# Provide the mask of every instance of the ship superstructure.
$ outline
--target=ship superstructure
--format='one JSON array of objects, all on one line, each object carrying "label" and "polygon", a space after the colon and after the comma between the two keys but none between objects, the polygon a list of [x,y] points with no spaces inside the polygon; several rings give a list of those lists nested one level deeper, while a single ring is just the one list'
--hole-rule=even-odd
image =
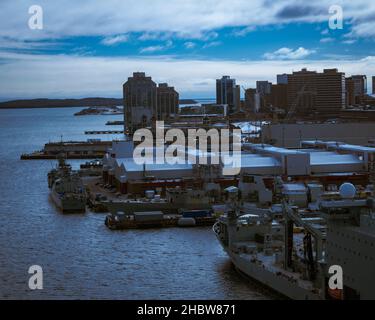
[{"label": "ship superstructure", "polygon": [[57,168],[50,171],[48,175],[48,185],[51,190],[50,196],[57,207],[64,213],[68,213],[85,212],[87,199],[85,188],[82,182],[82,180],[78,173],[72,170],[70,165],[66,163],[64,158],[60,155],[58,158],[58,164]]},{"label": "ship superstructure", "polygon": [[[227,213],[218,220],[213,229],[218,239],[234,264],[239,271],[292,299],[375,299],[375,252],[372,248],[375,244],[375,212],[373,188],[369,187],[364,191],[358,193],[352,184],[343,184],[338,192],[326,192],[324,189],[315,202],[309,202],[307,206],[299,207],[295,205],[294,200],[299,199],[301,194],[290,193],[291,186],[283,189],[286,194],[281,194],[282,202],[269,208],[247,207],[246,213],[241,210],[242,206],[238,198],[238,189],[234,187],[227,189],[229,199]],[[343,276],[343,288],[331,288],[328,281],[332,275],[328,272],[332,266],[341,268]],[[283,187],[280,179],[276,183]]]}]

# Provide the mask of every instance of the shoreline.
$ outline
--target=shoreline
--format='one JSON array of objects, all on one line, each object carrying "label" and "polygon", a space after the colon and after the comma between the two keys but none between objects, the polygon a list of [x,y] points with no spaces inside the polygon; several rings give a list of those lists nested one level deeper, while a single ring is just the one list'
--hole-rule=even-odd
[{"label": "shoreline", "polygon": [[[15,100],[0,102],[0,109],[22,109],[45,108],[62,108],[85,107],[110,107],[123,106],[123,99],[111,98],[102,98],[93,98],[71,99],[45,99]],[[179,104],[195,104],[199,102],[195,99],[180,99]]]}]

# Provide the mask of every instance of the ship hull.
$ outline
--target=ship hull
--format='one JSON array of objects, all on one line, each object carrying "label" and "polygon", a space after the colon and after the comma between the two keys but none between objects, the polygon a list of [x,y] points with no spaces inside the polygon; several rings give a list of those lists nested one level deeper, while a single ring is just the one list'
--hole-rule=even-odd
[{"label": "ship hull", "polygon": [[243,255],[236,253],[229,249],[229,247],[223,243],[219,235],[218,236],[215,231],[216,236],[224,250],[228,255],[236,269],[238,271],[248,277],[277,292],[288,298],[296,300],[319,300],[323,299],[320,295],[297,285],[291,280],[279,275],[277,272],[268,270],[266,267],[250,260],[249,255]]},{"label": "ship hull", "polygon": [[82,213],[86,211],[86,202],[84,198],[81,199],[71,198],[68,199],[62,198],[56,193],[52,191],[50,195],[51,198],[56,206],[61,212],[66,213]]},{"label": "ship hull", "polygon": [[112,202],[109,201],[106,205],[109,212],[115,213],[120,211],[125,212],[128,214],[141,211],[161,211],[164,213],[171,214],[178,213],[178,210],[183,208],[188,210],[193,209],[209,209],[212,207],[209,205],[203,205],[205,204],[199,205],[194,204],[188,205],[190,204],[181,205],[176,203],[164,202],[128,202],[124,201]]}]

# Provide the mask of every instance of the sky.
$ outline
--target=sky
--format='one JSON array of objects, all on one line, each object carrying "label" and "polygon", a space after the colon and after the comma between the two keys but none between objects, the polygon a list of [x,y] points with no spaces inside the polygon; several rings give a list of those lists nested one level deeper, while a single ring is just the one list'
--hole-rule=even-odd
[{"label": "sky", "polygon": [[[0,0],[0,100],[39,98],[122,97],[122,85],[134,71],[142,71],[151,76],[155,82],[167,82],[177,90],[182,98],[210,98],[215,96],[215,80],[223,75],[231,75],[243,88],[254,87],[257,80],[276,82],[276,74],[297,71],[304,67],[321,72],[325,68],[337,68],[348,76],[355,74],[367,74],[369,89],[372,75],[375,75],[375,1],[365,0],[318,0],[309,2],[297,0],[176,0],[172,1],[158,0],[58,0]],[[36,15],[32,5],[38,5],[42,10],[42,15]],[[342,29],[336,15],[342,10]],[[35,29],[36,24],[42,29]]]}]

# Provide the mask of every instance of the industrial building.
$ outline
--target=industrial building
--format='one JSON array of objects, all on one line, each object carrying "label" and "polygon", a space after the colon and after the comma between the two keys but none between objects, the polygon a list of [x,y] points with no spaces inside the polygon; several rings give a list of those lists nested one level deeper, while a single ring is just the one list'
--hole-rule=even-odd
[{"label": "industrial building", "polygon": [[262,142],[281,147],[291,148],[295,148],[299,147],[301,141],[306,140],[318,140],[341,141],[351,144],[367,145],[370,139],[375,139],[375,122],[362,122],[340,123],[314,123],[302,122],[304,123],[286,124],[264,124],[261,128],[261,138]]},{"label": "industrial building", "polygon": [[289,149],[263,144],[244,143],[242,149],[240,174],[233,176],[223,175],[223,168],[231,165],[217,164],[210,164],[204,165],[187,163],[172,165],[167,163],[138,165],[134,163],[132,156],[133,145],[131,141],[116,141],[103,159],[103,178],[105,183],[113,185],[121,192],[141,195],[148,190],[155,190],[161,193],[165,192],[166,188],[175,186],[197,188],[208,191],[215,190],[219,195],[223,188],[233,185],[239,186],[246,196],[255,191],[262,193],[264,201],[269,201],[272,196],[272,192],[266,180],[272,181],[272,177],[279,176],[290,177],[297,180],[301,179],[317,181],[323,184],[340,183],[344,181],[349,181],[360,184],[366,185],[375,169],[375,148],[330,141],[326,142],[317,140],[302,141],[299,149]]}]

